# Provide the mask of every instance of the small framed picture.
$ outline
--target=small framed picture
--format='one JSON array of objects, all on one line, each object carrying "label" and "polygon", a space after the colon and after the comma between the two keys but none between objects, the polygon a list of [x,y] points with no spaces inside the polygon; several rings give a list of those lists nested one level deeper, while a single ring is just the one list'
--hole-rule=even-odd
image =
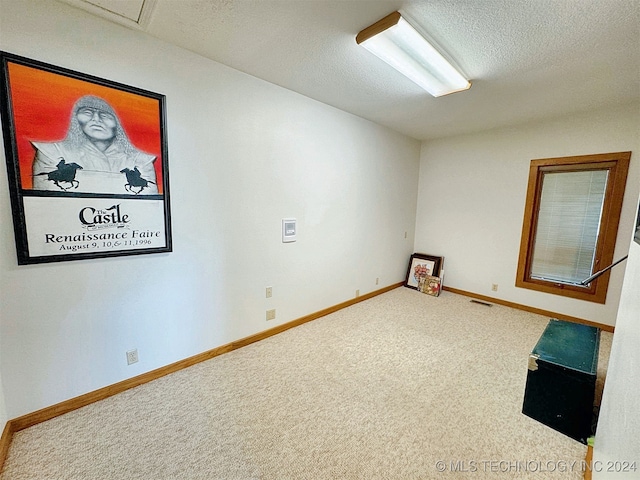
[{"label": "small framed picture", "polygon": [[419,290],[423,293],[428,294],[434,296],[439,296],[441,289],[441,278],[437,276],[425,276],[420,279]]},{"label": "small framed picture", "polygon": [[439,277],[443,261],[442,257],[435,256],[418,253],[411,255],[406,277],[404,286],[412,289],[419,290],[419,287],[426,277],[431,276]]}]

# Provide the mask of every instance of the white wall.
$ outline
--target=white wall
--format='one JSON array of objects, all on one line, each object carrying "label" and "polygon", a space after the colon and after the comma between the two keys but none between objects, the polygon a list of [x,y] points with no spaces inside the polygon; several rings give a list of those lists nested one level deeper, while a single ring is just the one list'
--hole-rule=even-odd
[{"label": "white wall", "polygon": [[594,447],[593,480],[613,479],[619,480],[640,478],[640,470],[640,397],[637,392],[640,381],[640,294],[640,246],[632,241],[628,259],[609,363]]},{"label": "white wall", "polygon": [[[0,300],[2,307],[0,370],[5,389],[7,414],[9,419],[114,383],[353,298],[357,289],[363,294],[403,280],[413,244],[420,143],[372,123],[164,43],[52,1],[1,0],[0,49],[166,95],[174,253],[17,267],[5,168],[0,172]],[[281,244],[281,218],[298,218],[298,242]],[[127,367],[124,351],[138,347],[140,363]],[[277,320],[266,323],[265,310],[277,308]],[[273,298],[265,300],[265,286],[273,286]]]},{"label": "white wall", "polygon": [[[426,142],[422,146],[415,246],[416,251],[445,257],[445,285],[471,292],[610,325],[614,325],[624,270],[624,264],[613,269],[606,304],[602,305],[514,287],[515,282],[529,168],[531,159],[624,151],[633,151],[614,259],[618,259],[628,252],[630,233],[634,226],[640,180],[640,107],[636,105],[576,115],[545,122]],[[498,284],[498,292],[491,291],[491,284]]]}]

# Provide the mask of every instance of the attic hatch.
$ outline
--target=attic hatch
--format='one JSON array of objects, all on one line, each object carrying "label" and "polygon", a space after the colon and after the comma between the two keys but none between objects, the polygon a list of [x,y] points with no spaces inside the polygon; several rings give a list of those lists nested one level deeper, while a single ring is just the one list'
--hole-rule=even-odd
[{"label": "attic hatch", "polygon": [[88,12],[92,14],[126,26],[145,29],[148,25],[152,12],[157,0],[62,0],[63,2]]}]

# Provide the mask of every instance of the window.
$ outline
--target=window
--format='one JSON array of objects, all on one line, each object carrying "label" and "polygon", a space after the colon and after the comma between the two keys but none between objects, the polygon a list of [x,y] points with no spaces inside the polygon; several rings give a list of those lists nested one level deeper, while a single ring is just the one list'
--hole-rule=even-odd
[{"label": "window", "polygon": [[530,170],[516,282],[516,286],[605,304],[609,276],[608,272],[585,286],[580,282],[614,262],[613,256],[631,152],[621,152],[608,154],[531,160]]}]

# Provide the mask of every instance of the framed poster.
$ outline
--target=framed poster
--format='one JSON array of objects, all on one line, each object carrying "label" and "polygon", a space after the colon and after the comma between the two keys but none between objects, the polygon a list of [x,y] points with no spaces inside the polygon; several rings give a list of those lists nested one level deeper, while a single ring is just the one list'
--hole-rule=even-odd
[{"label": "framed poster", "polygon": [[415,253],[411,255],[404,286],[417,290],[419,290],[421,285],[427,277],[439,277],[443,258],[437,256],[427,255],[419,253]]},{"label": "framed poster", "polygon": [[172,250],[171,237],[167,144],[165,128],[165,96],[4,52],[0,52],[0,108],[18,261],[19,265],[116,256],[168,252]]}]

